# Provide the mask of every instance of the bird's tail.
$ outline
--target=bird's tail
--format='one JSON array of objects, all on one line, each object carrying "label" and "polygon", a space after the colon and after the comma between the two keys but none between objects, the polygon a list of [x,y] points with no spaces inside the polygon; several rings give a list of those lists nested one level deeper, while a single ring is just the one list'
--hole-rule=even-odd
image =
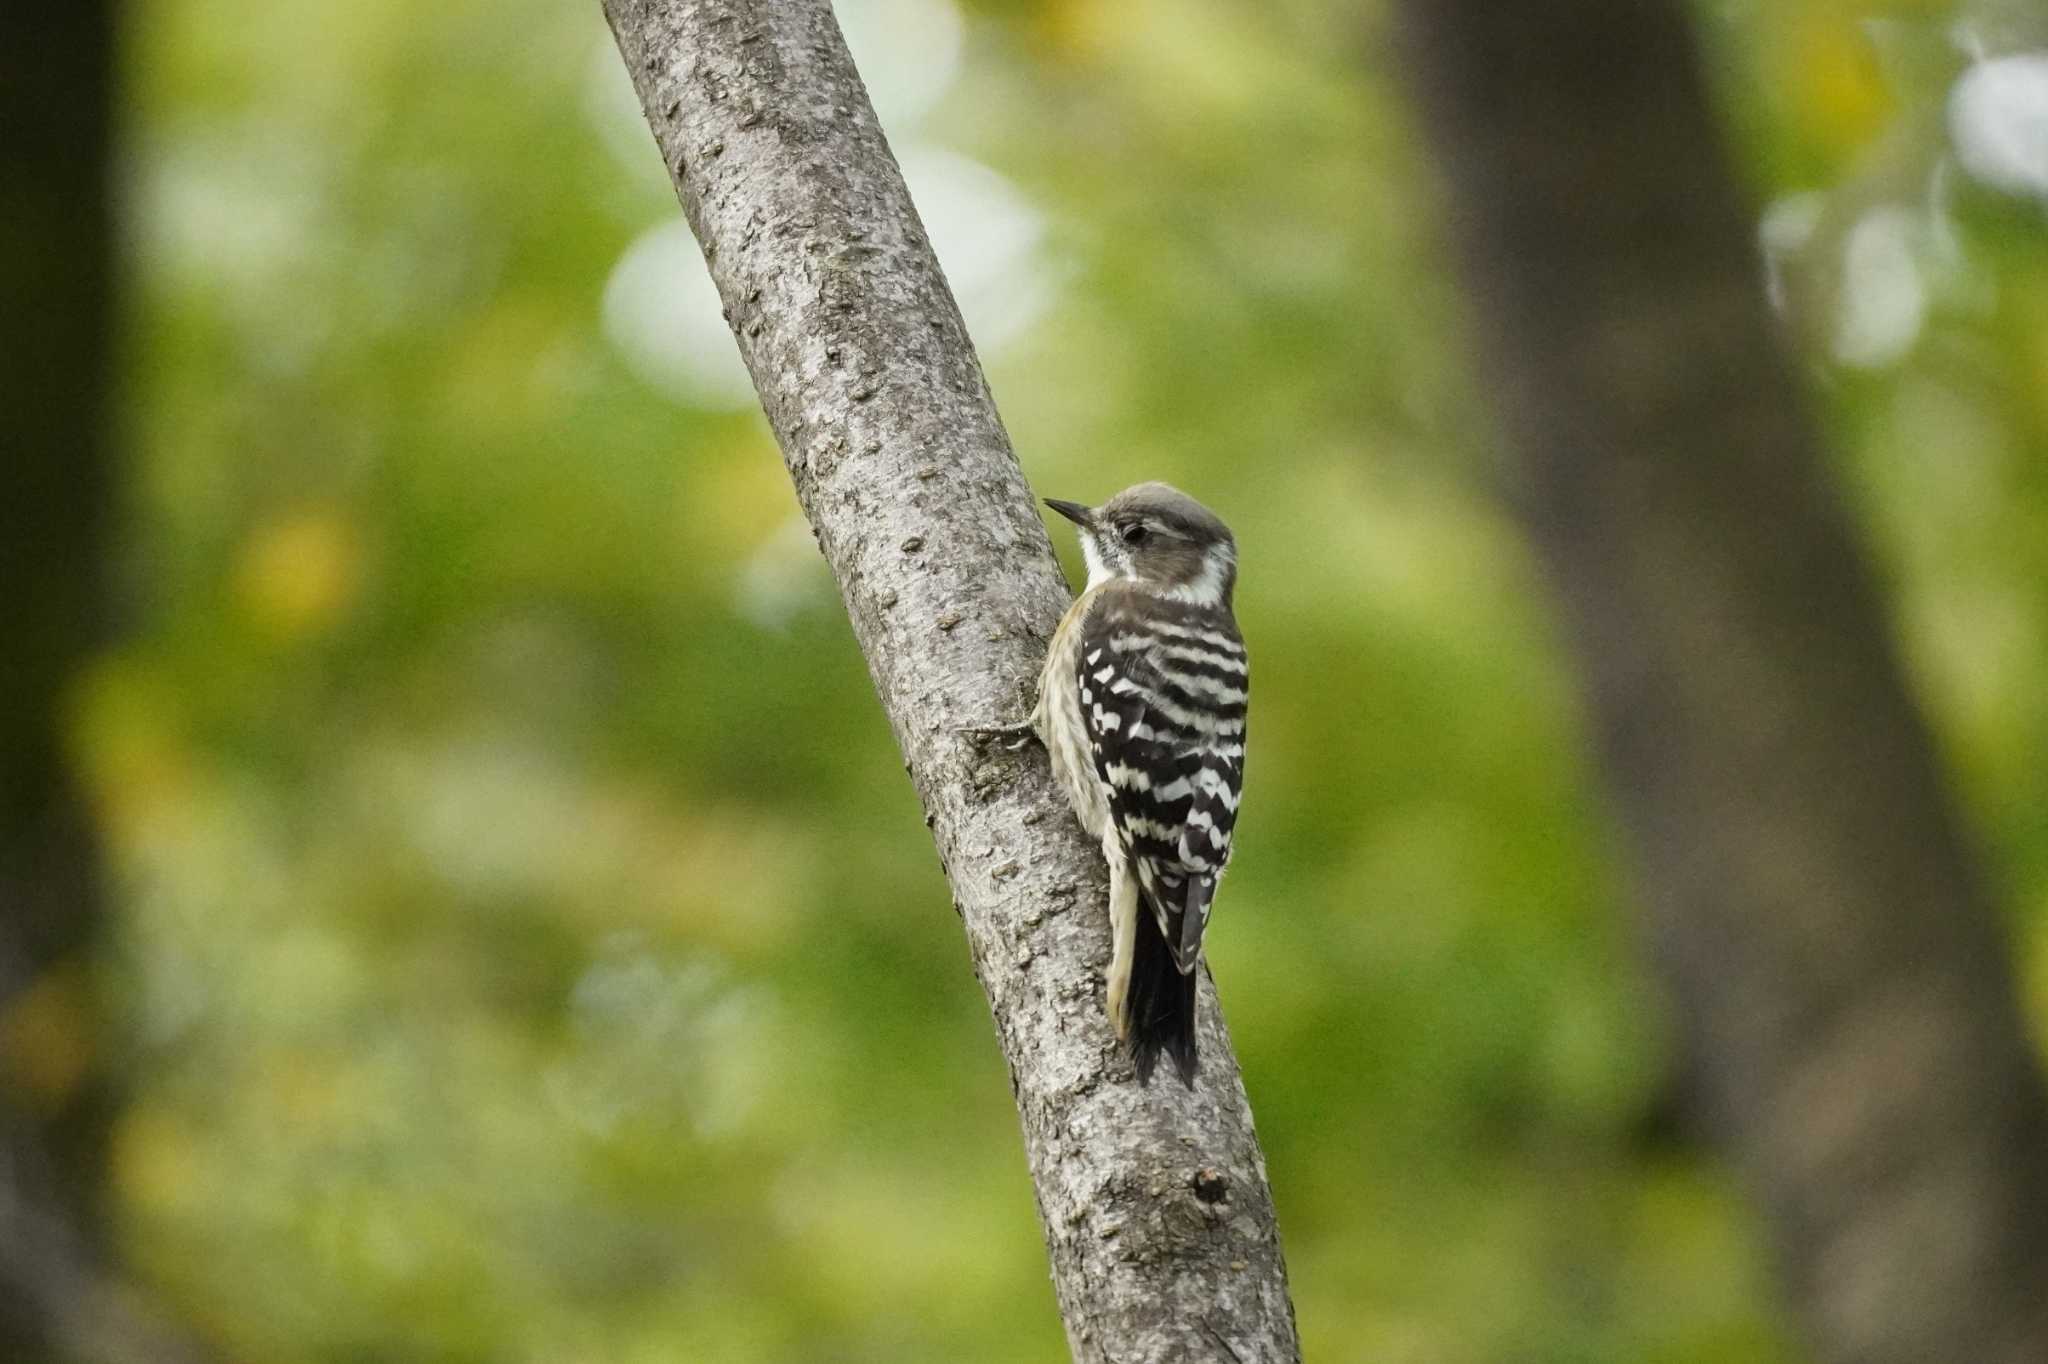
[{"label": "bird's tail", "polygon": [[1154,914],[1142,910],[1136,917],[1134,949],[1126,1005],[1129,1022],[1128,1044],[1139,1082],[1147,1083],[1162,1051],[1171,1056],[1183,1083],[1191,1088],[1198,1068],[1195,1029],[1197,974],[1192,970],[1184,975],[1178,968]]}]

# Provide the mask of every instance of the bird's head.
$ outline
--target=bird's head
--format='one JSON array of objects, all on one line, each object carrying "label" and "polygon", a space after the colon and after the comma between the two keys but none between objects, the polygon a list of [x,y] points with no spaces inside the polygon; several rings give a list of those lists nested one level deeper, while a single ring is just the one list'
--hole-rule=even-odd
[{"label": "bird's head", "polygon": [[1227,526],[1212,512],[1191,497],[1161,482],[1147,482],[1126,489],[1097,507],[1048,498],[1047,505],[1077,525],[1091,588],[1109,580],[1132,581],[1168,597],[1198,605],[1230,607],[1238,561],[1234,539]]}]

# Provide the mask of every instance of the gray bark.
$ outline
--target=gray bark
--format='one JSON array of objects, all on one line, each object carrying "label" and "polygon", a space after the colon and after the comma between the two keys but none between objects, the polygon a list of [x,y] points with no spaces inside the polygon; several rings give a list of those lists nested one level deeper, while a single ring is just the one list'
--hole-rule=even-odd
[{"label": "gray bark", "polygon": [[1609,782],[1636,858],[1654,946],[1713,1125],[1756,1196],[1777,1244],[1790,1304],[1822,1359],[1859,1362],[2048,1360],[2048,1108],[1992,910],[1895,658],[1885,618],[1762,299],[1749,210],[1722,151],[1683,6],[1642,0],[1404,0],[1408,64],[1448,175],[1449,205],[1509,446],[1511,499],[1562,600]]},{"label": "gray bark", "polygon": [[984,750],[957,731],[1025,714],[1048,639],[1069,595],[960,318],[826,0],[606,0],[607,15],[820,547],[826,556],[939,849],[1010,1073],[1060,1306],[1077,1361],[1291,1361],[1299,1356],[1273,1208],[1249,1105],[1210,983],[1201,1000],[1202,1078],[1191,1092],[1169,1081],[1138,1088],[1104,1018],[1101,980],[1109,950],[1104,869],[1053,786],[1042,751]]}]

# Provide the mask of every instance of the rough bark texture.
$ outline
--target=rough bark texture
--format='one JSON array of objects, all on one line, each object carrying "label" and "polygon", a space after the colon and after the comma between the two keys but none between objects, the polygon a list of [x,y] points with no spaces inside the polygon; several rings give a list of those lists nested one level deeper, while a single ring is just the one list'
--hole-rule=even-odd
[{"label": "rough bark texture", "polygon": [[0,57],[0,254],[0,407],[7,486],[0,503],[0,589],[8,628],[0,659],[0,1360],[178,1363],[199,1355],[121,1283],[105,1252],[100,1199],[110,1094],[93,997],[91,962],[101,921],[95,839],[64,755],[65,692],[105,622],[106,524],[111,499],[112,229],[108,184],[114,81],[114,9],[102,0],[24,8]]},{"label": "rough bark texture", "polygon": [[1101,980],[1109,949],[1103,867],[1054,788],[1042,751],[984,751],[957,729],[1024,715],[1051,631],[1069,595],[958,313],[825,0],[605,0],[611,25],[821,548],[828,559],[942,858],[1008,1064],[1069,1342],[1078,1361],[1297,1360],[1298,1350],[1270,1194],[1247,1099],[1210,986],[1201,1002],[1202,1079],[1191,1093],[1171,1081],[1138,1088],[1104,1021]]},{"label": "rough bark texture", "polygon": [[1888,629],[1761,297],[1751,218],[1718,140],[1684,10],[1668,0],[1506,5],[1493,0],[1404,0],[1405,53],[1448,176],[1449,206],[1511,452],[1512,497],[1563,602],[1615,801],[1633,842],[1655,943],[1716,1127],[1759,1199],[1780,1251],[1789,1302],[1827,1361],[2048,1360],[2048,1111],[1995,922],[1888,639]]}]

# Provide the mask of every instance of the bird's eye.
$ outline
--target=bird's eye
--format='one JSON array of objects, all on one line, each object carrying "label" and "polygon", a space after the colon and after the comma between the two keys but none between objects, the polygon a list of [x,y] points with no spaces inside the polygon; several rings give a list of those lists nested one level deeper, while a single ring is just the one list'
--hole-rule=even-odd
[{"label": "bird's eye", "polygon": [[1148,536],[1148,529],[1144,524],[1134,522],[1123,527],[1121,531],[1121,537],[1126,544],[1135,546],[1144,542]]}]

